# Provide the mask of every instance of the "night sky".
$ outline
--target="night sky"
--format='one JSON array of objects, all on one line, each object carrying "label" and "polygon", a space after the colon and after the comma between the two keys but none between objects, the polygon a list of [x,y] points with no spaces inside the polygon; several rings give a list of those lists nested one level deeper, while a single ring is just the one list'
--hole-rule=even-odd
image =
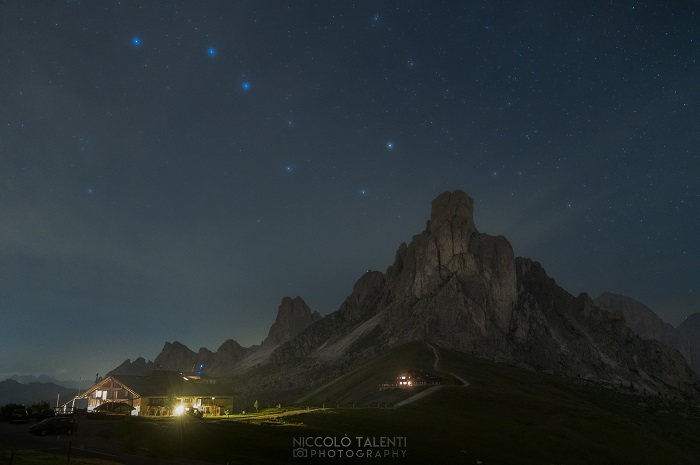
[{"label": "night sky", "polygon": [[634,296],[675,326],[700,308],[700,7],[696,1],[480,2],[325,2],[193,1],[182,2],[4,1],[0,8],[0,375],[45,373],[60,379],[92,379],[131,357],[155,358],[166,340],[214,350],[229,337],[247,346],[264,340],[283,296],[299,296],[323,315],[336,310],[366,269],[385,270],[393,261],[397,246],[424,230],[432,199],[443,191],[462,189],[475,200],[475,223],[481,232],[506,235],[517,254],[539,260],[553,278],[571,293],[587,292],[594,297],[604,290]]}]

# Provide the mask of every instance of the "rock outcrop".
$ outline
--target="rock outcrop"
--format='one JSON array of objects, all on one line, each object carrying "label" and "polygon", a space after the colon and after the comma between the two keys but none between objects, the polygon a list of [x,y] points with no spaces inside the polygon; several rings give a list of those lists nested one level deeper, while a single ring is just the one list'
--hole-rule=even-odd
[{"label": "rock outcrop", "polygon": [[154,361],[155,364],[158,369],[167,370],[180,371],[184,370],[189,371],[194,371],[193,368],[198,365],[198,354],[188,348],[182,343],[176,341],[172,343],[166,342],[160,353]]},{"label": "rock outcrop", "polygon": [[210,375],[217,376],[229,373],[240,362],[252,354],[257,352],[261,358],[266,360],[268,354],[281,344],[293,338],[311,324],[321,319],[320,313],[311,311],[301,297],[291,298],[285,296],[280,304],[276,320],[271,327],[268,336],[263,344],[263,354],[258,353],[261,346],[242,347],[238,342],[231,339],[227,340],[214,352],[204,347],[195,352],[179,342],[166,342],[162,350],[153,362],[146,363],[141,357],[134,362],[128,360],[107,374],[145,375],[156,369],[195,373],[202,372]]},{"label": "rock outcrop", "polygon": [[460,350],[471,350],[484,347],[506,353],[506,341],[517,296],[513,248],[503,236],[495,237],[479,233],[473,223],[473,200],[463,193],[458,191],[440,195],[433,201],[430,221],[422,234],[414,236],[410,244],[400,246],[394,263],[387,271],[387,282],[381,305],[383,312],[382,324],[395,340],[426,338]]},{"label": "rock outcrop", "polygon": [[272,324],[267,337],[262,345],[271,345],[275,346],[292,338],[301,332],[308,326],[321,318],[320,314],[311,310],[301,297],[298,296],[293,299],[285,296],[279,306],[276,321]]},{"label": "rock outcrop", "polygon": [[156,370],[176,371],[194,374],[200,372],[210,375],[218,375],[227,372],[229,368],[257,350],[261,346],[254,346],[247,348],[243,347],[234,340],[229,339],[220,346],[215,353],[206,348],[202,348],[196,353],[179,342],[166,343],[154,362],[147,362],[140,357],[133,361],[127,360],[106,375],[133,375],[144,376]]},{"label": "rock outcrop", "polygon": [[204,371],[209,374],[218,374],[227,371],[230,367],[234,365],[251,353],[255,351],[260,346],[254,346],[247,348],[243,347],[237,342],[232,339],[227,339],[213,354],[211,358],[211,362],[206,366]]},{"label": "rock outcrop", "polygon": [[695,313],[688,317],[680,324],[676,330],[675,346],[687,359],[696,373],[700,375],[700,313]]},{"label": "rock outcrop", "polygon": [[655,339],[670,347],[674,347],[675,335],[675,328],[671,325],[665,322],[650,309],[633,298],[608,292],[604,292],[594,300],[596,304],[613,313],[623,315],[627,325],[636,334],[645,339]]},{"label": "rock outcrop", "polygon": [[129,358],[120,365],[108,373],[107,376],[114,375],[134,375],[141,376],[146,375],[156,369],[156,365],[150,361],[147,362],[143,357],[139,357],[132,362]]},{"label": "rock outcrop", "polygon": [[605,292],[594,301],[606,310],[623,316],[628,327],[643,339],[655,339],[667,346],[678,350],[686,359],[697,375],[700,375],[700,313],[696,313],[688,317],[676,328],[662,320],[655,312],[633,298],[609,292]]},{"label": "rock outcrop", "polygon": [[512,328],[513,349],[513,359],[538,369],[573,377],[603,382],[612,385],[632,386],[636,389],[652,394],[661,393],[671,395],[683,394],[697,395],[694,384],[697,379],[681,354],[655,340],[643,340],[626,326],[624,316],[602,309],[585,293],[575,297],[558,286],[553,279],[549,278],[540,264],[527,259],[518,259],[519,302],[517,308],[515,323]]}]

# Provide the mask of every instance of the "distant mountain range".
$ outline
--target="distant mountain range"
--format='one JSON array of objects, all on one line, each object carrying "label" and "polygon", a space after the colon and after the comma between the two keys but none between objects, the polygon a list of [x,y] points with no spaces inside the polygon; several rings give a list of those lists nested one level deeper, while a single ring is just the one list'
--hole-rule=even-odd
[{"label": "distant mountain range", "polygon": [[613,313],[624,317],[627,325],[631,328],[634,333],[645,339],[655,339],[672,348],[676,349],[682,353],[696,373],[700,375],[700,312],[690,315],[676,328],[665,322],[650,309],[633,298],[608,292],[604,292],[594,301],[601,307]]},{"label": "distant mountain range", "polygon": [[84,385],[81,381],[59,380],[51,376],[44,374],[38,375],[14,375],[5,379],[10,379],[18,382],[23,384],[36,383],[52,383],[69,388],[75,387],[77,389],[81,383]]},{"label": "distant mountain range", "polygon": [[[641,392],[695,398],[700,397],[700,382],[688,363],[698,359],[698,317],[674,331],[640,307],[624,305],[604,294],[595,301],[585,293],[575,297],[560,287],[536,261],[514,256],[510,243],[503,237],[479,233],[473,222],[473,200],[462,191],[443,193],[432,202],[431,216],[424,231],[398,247],[393,265],[384,272],[368,271],[355,284],[351,293],[337,311],[323,317],[309,308],[300,297],[282,299],[277,318],[263,344],[246,348],[229,339],[214,352],[202,347],[197,353],[177,342],[167,343],[153,362],[141,358],[123,363],[110,374],[143,374],[156,368],[203,372],[228,379],[244,391],[265,392],[271,398],[289,401],[387,349],[408,341],[420,341],[478,356],[566,377],[584,379],[610,386],[633,386]],[[668,347],[672,333],[681,352]]]},{"label": "distant mountain range", "polygon": [[7,379],[0,382],[0,406],[11,403],[27,405],[28,406],[43,400],[48,401],[52,408],[56,406],[57,398],[62,404],[77,395],[77,390],[74,388],[68,388],[57,384],[53,382],[35,382],[21,383],[14,379]]}]

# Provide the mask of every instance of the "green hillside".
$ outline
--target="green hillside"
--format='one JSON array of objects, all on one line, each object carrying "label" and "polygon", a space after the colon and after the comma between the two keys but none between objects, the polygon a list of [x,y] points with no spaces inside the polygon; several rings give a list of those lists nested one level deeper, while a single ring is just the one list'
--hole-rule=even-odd
[{"label": "green hillside", "polygon": [[[130,454],[144,455],[152,462],[277,464],[324,463],[419,464],[548,465],[669,465],[700,464],[700,423],[698,406],[654,397],[641,397],[628,392],[618,392],[436,348],[440,358],[437,373],[445,382],[421,399],[398,408],[394,404],[413,395],[416,391],[378,389],[380,383],[389,382],[399,373],[413,368],[434,371],[435,353],[426,344],[410,343],[390,350],[309,394],[298,405],[264,409],[257,413],[203,419],[179,418],[152,419],[127,417],[110,421],[83,421],[72,441],[92,443],[129,456],[125,463],[137,463]],[[0,457],[4,445],[8,451],[15,446],[0,437]],[[363,454],[349,458],[340,454]]]},{"label": "green hillside", "polygon": [[[300,398],[299,403],[315,405],[327,404],[330,406],[340,404],[356,404],[366,406],[387,403],[391,405],[408,397],[422,390],[404,390],[394,389],[379,391],[379,384],[392,382],[396,376],[409,370],[426,370],[434,373],[433,367],[435,360],[434,353],[427,345],[420,343],[409,343],[389,350],[359,367]],[[452,377],[448,375],[445,381],[449,383],[453,383]]]},{"label": "green hillside", "polygon": [[[440,374],[450,380],[450,372],[468,381],[470,386],[451,384],[414,403],[396,409],[343,409],[299,415],[297,420],[316,434],[344,436],[407,436],[407,456],[396,463],[438,461],[442,463],[475,463],[478,459],[486,464],[669,464],[700,463],[700,424],[697,407],[652,397],[644,397],[583,384],[469,356],[440,349]],[[392,350],[316,391],[306,399],[311,403],[371,399],[378,392],[377,385],[391,377],[392,371],[416,367],[431,369],[434,361],[433,351],[424,344],[410,344]]]}]

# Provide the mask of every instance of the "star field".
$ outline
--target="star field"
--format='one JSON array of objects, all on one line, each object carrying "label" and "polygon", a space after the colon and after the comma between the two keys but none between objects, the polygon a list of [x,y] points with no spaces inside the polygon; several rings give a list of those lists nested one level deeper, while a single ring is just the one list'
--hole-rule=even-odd
[{"label": "star field", "polygon": [[[536,259],[568,292],[596,295],[605,290],[633,296],[675,325],[700,308],[696,267],[700,259],[700,130],[700,20],[696,1],[567,3],[421,2],[386,4],[371,2],[295,2],[286,5],[216,1],[152,3],[74,2],[6,2],[0,5],[0,96],[0,309],[4,320],[0,335],[8,349],[0,358],[0,374],[43,373],[74,379],[110,369],[129,357],[155,357],[165,341],[178,340],[192,348],[215,348],[230,337],[246,346],[263,340],[284,295],[299,296],[323,315],[337,309],[364,271],[389,267],[399,244],[424,229],[432,198],[446,190],[462,189],[475,199],[475,224],[480,231],[509,238],[516,254]],[[119,340],[105,342],[101,328],[140,321]]]}]

